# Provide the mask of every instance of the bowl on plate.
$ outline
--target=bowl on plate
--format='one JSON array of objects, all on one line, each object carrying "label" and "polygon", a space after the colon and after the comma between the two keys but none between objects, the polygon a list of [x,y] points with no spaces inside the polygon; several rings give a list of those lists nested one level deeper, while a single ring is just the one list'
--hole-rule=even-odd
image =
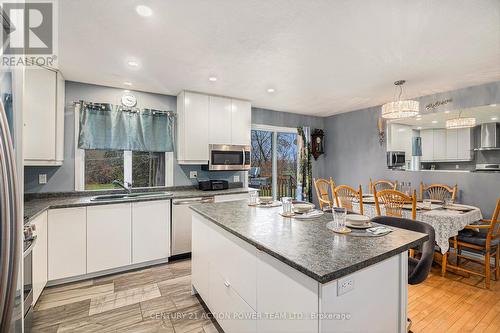
[{"label": "bowl on plate", "polygon": [[293,206],[293,211],[296,213],[302,214],[307,212],[315,208],[315,205],[311,203],[303,202],[299,202],[301,203],[294,203]]},{"label": "bowl on plate", "polygon": [[270,196],[263,196],[259,197],[259,199],[260,203],[265,204],[270,204],[273,200],[274,199]]},{"label": "bowl on plate", "polygon": [[346,216],[346,220],[353,225],[359,226],[364,225],[370,222],[370,218],[368,216],[353,214],[349,214]]}]

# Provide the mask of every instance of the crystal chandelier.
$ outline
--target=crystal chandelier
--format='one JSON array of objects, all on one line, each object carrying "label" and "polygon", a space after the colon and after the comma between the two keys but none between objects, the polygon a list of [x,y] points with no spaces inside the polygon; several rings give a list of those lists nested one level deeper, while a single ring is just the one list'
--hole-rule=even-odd
[{"label": "crystal chandelier", "polygon": [[393,83],[399,87],[399,94],[397,100],[387,103],[382,106],[382,117],[386,119],[393,119],[406,118],[415,116],[419,114],[419,102],[412,100],[402,100],[401,98],[403,94],[403,86],[406,80],[400,80]]},{"label": "crystal chandelier", "polygon": [[474,127],[476,124],[476,119],[471,117],[465,118],[461,118],[461,112],[460,112],[458,117],[452,119],[446,120],[446,128],[448,129],[452,129],[469,128]]}]

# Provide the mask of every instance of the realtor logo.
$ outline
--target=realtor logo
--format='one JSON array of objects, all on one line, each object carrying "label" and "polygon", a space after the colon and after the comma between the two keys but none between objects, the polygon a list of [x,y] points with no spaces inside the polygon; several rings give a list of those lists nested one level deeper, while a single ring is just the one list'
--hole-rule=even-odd
[{"label": "realtor logo", "polygon": [[56,41],[55,31],[54,2],[50,1],[16,2],[3,2],[0,7],[3,26],[2,37],[2,57],[1,61],[2,65],[9,66],[23,65],[27,66],[35,64],[52,66],[56,58],[54,41]]}]

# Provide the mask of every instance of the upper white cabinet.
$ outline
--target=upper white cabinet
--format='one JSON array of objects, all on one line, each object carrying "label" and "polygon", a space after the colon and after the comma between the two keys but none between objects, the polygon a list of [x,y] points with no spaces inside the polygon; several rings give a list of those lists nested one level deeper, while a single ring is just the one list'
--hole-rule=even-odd
[{"label": "upper white cabinet", "polygon": [[25,73],[25,88],[24,111],[23,147],[24,161],[25,165],[33,165],[37,166],[52,165],[61,165],[63,161],[64,137],[64,79],[60,72],[53,70],[40,67],[28,68]]},{"label": "upper white cabinet", "polygon": [[468,127],[463,129],[433,129],[421,130],[422,146],[422,161],[427,162],[465,161],[471,160],[472,156],[471,151],[471,131]]},{"label": "upper white cabinet", "polygon": [[[236,145],[250,145],[251,141],[251,103],[247,101],[242,100],[238,100],[232,99],[231,126],[231,144]],[[223,128],[219,126],[218,130],[223,130]]]},{"label": "upper white cabinet", "polygon": [[401,151],[405,152],[405,160],[410,162],[412,154],[412,140],[413,132],[411,126],[400,124],[388,124],[387,151]]},{"label": "upper white cabinet", "polygon": [[[87,273],[89,273],[125,266],[131,264],[132,238],[131,203],[118,204],[94,206],[88,206],[87,211]],[[155,229],[150,232],[157,232]]]},{"label": "upper white cabinet", "polygon": [[177,149],[177,159],[179,164],[207,164],[209,159],[209,153],[208,148],[209,144],[250,145],[251,127],[251,103],[247,101],[234,99],[226,97],[207,95],[193,92],[183,91],[177,97],[178,128]]},{"label": "upper white cabinet", "polygon": [[210,104],[209,107],[209,143],[216,144],[231,144],[232,112],[232,99],[216,96],[210,96],[209,99]]}]

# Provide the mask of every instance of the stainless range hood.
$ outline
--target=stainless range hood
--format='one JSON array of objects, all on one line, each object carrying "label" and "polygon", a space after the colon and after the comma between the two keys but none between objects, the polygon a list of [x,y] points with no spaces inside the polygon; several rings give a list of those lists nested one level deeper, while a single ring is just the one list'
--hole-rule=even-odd
[{"label": "stainless range hood", "polygon": [[485,150],[500,150],[500,123],[485,123],[481,125],[481,135],[480,146],[474,150],[480,151]]}]

